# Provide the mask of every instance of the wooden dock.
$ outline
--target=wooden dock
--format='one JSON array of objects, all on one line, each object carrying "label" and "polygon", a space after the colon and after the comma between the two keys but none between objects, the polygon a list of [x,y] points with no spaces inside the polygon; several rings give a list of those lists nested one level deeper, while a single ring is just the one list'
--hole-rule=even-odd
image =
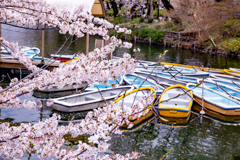
[{"label": "wooden dock", "polygon": [[[0,62],[0,69],[4,69],[2,68],[9,69],[27,69],[26,67],[17,60],[7,59],[1,59]],[[51,70],[52,72],[53,68],[58,67],[59,67],[60,62],[55,62],[51,64],[48,68],[48,70]],[[41,64],[41,61],[33,61],[31,62],[35,65],[37,65]],[[47,63],[49,62],[45,62],[45,64]]]}]

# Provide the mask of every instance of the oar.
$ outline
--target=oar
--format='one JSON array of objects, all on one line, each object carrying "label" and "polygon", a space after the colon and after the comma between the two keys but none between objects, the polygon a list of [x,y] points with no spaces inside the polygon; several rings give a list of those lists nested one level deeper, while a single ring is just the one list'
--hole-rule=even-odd
[{"label": "oar", "polygon": [[219,92],[220,92],[217,82],[215,81],[218,91]]},{"label": "oar", "polygon": [[233,81],[232,81],[236,86],[240,88],[240,86]]},{"label": "oar", "polygon": [[234,97],[225,90],[220,86],[219,87],[232,98],[236,100]]}]

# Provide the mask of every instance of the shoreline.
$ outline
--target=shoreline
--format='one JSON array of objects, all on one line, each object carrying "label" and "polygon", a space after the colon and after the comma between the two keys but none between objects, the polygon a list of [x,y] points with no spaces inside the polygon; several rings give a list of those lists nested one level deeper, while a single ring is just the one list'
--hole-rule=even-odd
[{"label": "shoreline", "polygon": [[[123,37],[118,37],[121,39],[126,41],[130,41],[134,43],[136,42],[141,43],[143,43],[151,45],[151,44],[155,45],[158,45],[164,47],[178,48],[184,50],[189,50],[195,52],[206,53],[212,55],[218,55],[226,57],[232,57],[237,56],[235,57],[240,57],[240,55],[234,55],[233,53],[229,53],[220,49],[216,49],[200,47],[196,45],[195,48],[193,43],[192,45],[183,41],[179,41],[179,48],[178,45],[178,41],[169,41],[164,44],[164,42],[150,42],[152,43],[150,44],[149,39],[142,39],[138,37],[137,36],[135,41],[134,38],[131,39]],[[173,43],[168,43],[171,42]]]}]

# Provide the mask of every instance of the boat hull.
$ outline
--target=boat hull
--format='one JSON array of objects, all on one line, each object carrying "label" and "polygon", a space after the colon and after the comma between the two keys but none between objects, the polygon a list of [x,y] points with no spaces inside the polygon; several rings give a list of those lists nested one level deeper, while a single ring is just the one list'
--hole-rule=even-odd
[{"label": "boat hull", "polygon": [[[240,115],[240,109],[227,109],[229,110],[223,109],[218,105],[214,103],[212,103],[204,99],[204,103],[203,106],[207,109],[211,110],[224,115],[229,115],[236,116]],[[202,99],[201,99],[194,95],[195,100],[201,104],[202,104]]]},{"label": "boat hull", "polygon": [[[97,108],[106,106],[106,104],[104,100],[101,100],[101,101],[85,104],[73,106],[70,107],[56,103],[55,102],[52,106],[52,108],[58,111],[65,112],[73,112],[82,111],[91,110]],[[106,100],[106,102],[112,101],[115,98],[111,98],[111,99]]]},{"label": "boat hull", "polygon": [[133,125],[133,127],[131,128],[126,128],[129,126],[126,124],[122,125],[120,128],[121,131],[127,132],[131,132],[135,131],[139,129],[146,124],[150,122],[154,119],[155,119],[154,113],[153,113],[151,109],[147,114],[142,116],[138,119],[131,121]]},{"label": "boat hull", "polygon": [[81,84],[80,84],[76,86],[70,85],[72,86],[64,86],[64,87],[60,89],[56,88],[47,89],[41,90],[36,90],[39,92],[49,93],[54,92],[59,92],[72,90],[76,90],[76,88],[79,89],[86,87],[88,84],[87,83],[83,83]]},{"label": "boat hull", "polygon": [[[161,116],[170,117],[183,118],[188,117],[191,111],[191,106],[192,108],[193,101],[191,97],[193,97],[193,95],[191,91],[188,92],[188,95],[184,95],[183,92],[189,90],[187,87],[178,84],[178,85],[171,86],[164,90],[159,100],[159,108],[158,106],[159,113]],[[179,95],[182,94],[183,94],[183,95]]]}]

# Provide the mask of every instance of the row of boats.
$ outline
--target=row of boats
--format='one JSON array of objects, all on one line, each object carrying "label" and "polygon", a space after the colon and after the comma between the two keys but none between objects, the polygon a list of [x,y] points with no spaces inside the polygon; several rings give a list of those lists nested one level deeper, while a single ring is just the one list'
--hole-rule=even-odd
[{"label": "row of boats", "polygon": [[[55,110],[63,112],[74,112],[90,110],[100,107],[104,107],[108,101],[114,101],[114,102],[129,108],[139,103],[144,97],[147,102],[141,108],[143,112],[141,117],[129,117],[129,119],[134,125],[131,131],[135,130],[152,120],[158,117],[159,122],[163,122],[172,125],[179,123],[183,126],[189,122],[191,111],[194,110],[197,114],[201,112],[205,113],[206,117],[209,112],[211,118],[221,117],[224,122],[225,116],[233,120],[235,116],[236,122],[237,124],[240,116],[240,78],[239,80],[240,71],[232,69],[212,69],[169,63],[162,62],[160,66],[155,66],[156,62],[139,61],[139,66],[135,70],[135,74],[120,76],[117,79],[109,78],[109,84],[105,85],[96,81],[84,90],[86,91],[80,94],[75,94],[54,99],[54,102],[52,106]],[[80,89],[86,87],[87,83],[80,84],[82,85],[67,86],[62,89],[54,88],[47,90],[37,91],[40,92],[51,92],[64,91],[77,88]],[[126,124],[121,127],[125,131],[129,131]],[[112,88],[112,84],[115,84],[116,88]],[[151,101],[147,100],[146,99],[151,96]]]}]

